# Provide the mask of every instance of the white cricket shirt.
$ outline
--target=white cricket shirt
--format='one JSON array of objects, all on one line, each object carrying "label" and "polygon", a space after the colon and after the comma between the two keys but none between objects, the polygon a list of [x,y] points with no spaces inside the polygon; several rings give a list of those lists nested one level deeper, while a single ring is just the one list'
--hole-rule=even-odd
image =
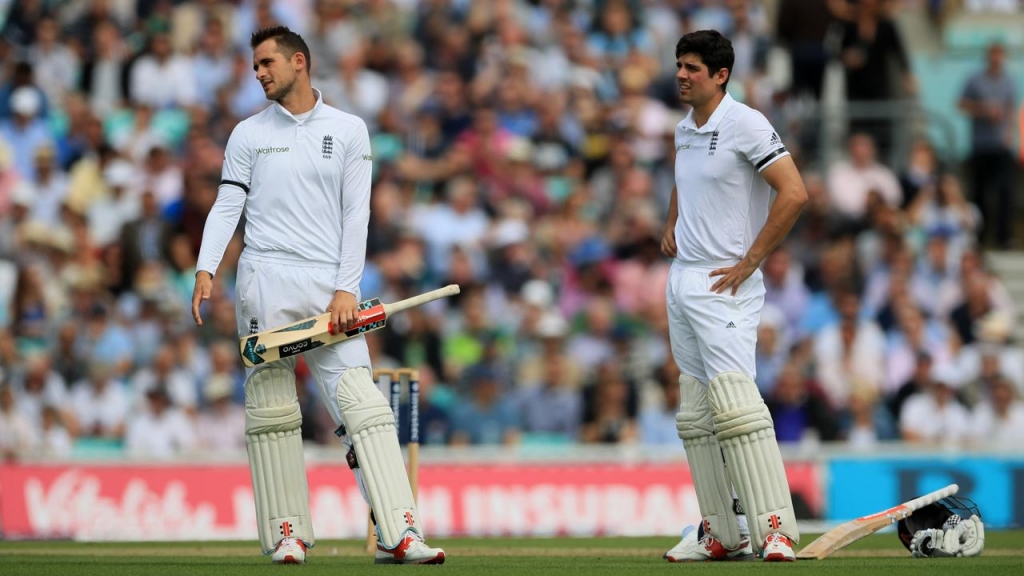
[{"label": "white cricket shirt", "polygon": [[760,175],[761,171],[789,153],[768,121],[761,113],[735,100],[727,93],[705,125],[699,128],[694,123],[692,110],[675,128],[676,159],[675,164],[675,181],[677,189],[678,218],[675,228],[678,261],[685,264],[719,266],[734,264],[743,258],[767,220],[772,190]]},{"label": "white cricket shirt", "polygon": [[206,222],[197,269],[215,274],[243,209],[246,216],[244,237],[247,252],[309,265],[328,265],[337,267],[335,289],[356,293],[363,272],[369,214],[372,162],[368,131],[362,119],[324,104],[319,91],[314,90],[317,102],[308,116],[298,119],[277,102],[240,123],[233,129],[227,145],[218,196]]}]

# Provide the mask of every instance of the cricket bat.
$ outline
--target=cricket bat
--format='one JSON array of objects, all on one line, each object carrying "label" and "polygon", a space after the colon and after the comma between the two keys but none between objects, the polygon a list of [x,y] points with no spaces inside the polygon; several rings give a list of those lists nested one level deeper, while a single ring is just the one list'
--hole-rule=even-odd
[{"label": "cricket bat", "polygon": [[330,324],[331,313],[326,313],[312,317],[281,327],[240,338],[240,354],[244,365],[249,368],[300,354],[319,347],[334,344],[365,333],[377,330],[385,326],[388,318],[394,314],[438,299],[455,295],[460,292],[460,286],[454,284],[390,304],[383,304],[376,298],[358,304],[359,316],[358,322],[342,333]]},{"label": "cricket bat", "polygon": [[913,514],[913,512],[944,498],[954,495],[958,492],[958,485],[952,484],[943,488],[883,511],[846,522],[827,532],[800,550],[796,555],[796,559],[823,559],[854,542]]}]

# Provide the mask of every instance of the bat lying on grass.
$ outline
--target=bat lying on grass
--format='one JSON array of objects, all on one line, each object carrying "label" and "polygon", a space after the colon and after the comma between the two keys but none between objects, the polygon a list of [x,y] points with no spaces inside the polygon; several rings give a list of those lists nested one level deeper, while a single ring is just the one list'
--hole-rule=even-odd
[{"label": "bat lying on grass", "polygon": [[881,512],[855,519],[842,524],[825,533],[802,549],[796,555],[797,559],[822,559],[858,540],[913,514],[913,512],[957,493],[959,488],[955,483],[941,489],[922,496]]},{"label": "bat lying on grass", "polygon": [[330,324],[331,313],[327,313],[301,320],[292,324],[255,334],[241,337],[239,350],[243,363],[248,367],[271,362],[306,352],[313,349],[332,344],[384,327],[388,318],[394,314],[438,299],[458,294],[460,290],[458,285],[454,284],[390,304],[382,304],[379,299],[370,299],[359,304],[359,320],[344,332],[337,332]]}]

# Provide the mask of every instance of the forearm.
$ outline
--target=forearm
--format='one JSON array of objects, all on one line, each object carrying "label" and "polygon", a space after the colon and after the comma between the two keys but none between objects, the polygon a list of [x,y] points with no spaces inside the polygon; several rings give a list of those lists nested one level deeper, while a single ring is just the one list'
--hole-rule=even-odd
[{"label": "forearm", "polygon": [[349,144],[346,162],[346,169],[342,190],[342,229],[339,261],[334,290],[357,294],[364,269],[370,212],[370,198],[372,182],[372,165],[368,135],[364,127]]},{"label": "forearm", "polygon": [[341,254],[335,284],[335,290],[341,290],[357,295],[364,268],[368,228],[369,210],[367,206],[366,210],[350,214],[346,214],[342,236]]},{"label": "forearm", "polygon": [[779,193],[769,212],[767,220],[747,254],[746,259],[758,266],[786,237],[795,224],[806,201],[806,196],[802,189],[797,192],[787,193]]},{"label": "forearm", "polygon": [[674,228],[678,218],[678,192],[676,187],[674,187],[670,197],[670,201],[668,211],[666,218],[665,227],[666,230]]},{"label": "forearm", "polygon": [[202,243],[196,269],[215,275],[227,246],[232,238],[245,204],[246,194],[240,187],[229,184],[219,186],[217,199],[209,214],[205,224]]}]

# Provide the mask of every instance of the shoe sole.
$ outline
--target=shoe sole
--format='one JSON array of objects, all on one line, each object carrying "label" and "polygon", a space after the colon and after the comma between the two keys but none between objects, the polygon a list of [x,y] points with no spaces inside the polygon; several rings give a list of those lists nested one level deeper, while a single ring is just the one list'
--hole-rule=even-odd
[{"label": "shoe sole", "polygon": [[279,561],[273,562],[276,564],[293,564],[297,565],[304,564],[304,560],[299,560],[291,556],[286,556],[285,558]]},{"label": "shoe sole", "polygon": [[766,555],[763,561],[768,562],[796,562],[796,557],[790,557],[784,554],[780,553]]},{"label": "shoe sole", "polygon": [[713,558],[691,559],[674,559],[664,554],[662,558],[671,563],[689,563],[712,562],[737,562],[750,561],[755,559],[754,554],[742,554],[744,555],[732,556],[719,559]]},{"label": "shoe sole", "polygon": [[399,564],[422,565],[437,565],[444,564],[445,560],[445,552],[440,552],[439,554],[431,558],[427,558],[415,561],[405,562],[396,560],[393,558],[375,558],[374,564]]}]

